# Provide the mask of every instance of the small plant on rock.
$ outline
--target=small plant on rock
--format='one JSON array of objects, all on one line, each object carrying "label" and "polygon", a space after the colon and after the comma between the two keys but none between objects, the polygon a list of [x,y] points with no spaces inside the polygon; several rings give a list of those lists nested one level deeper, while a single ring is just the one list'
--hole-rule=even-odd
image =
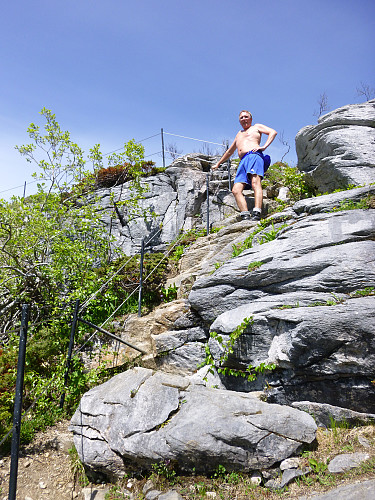
[{"label": "small plant on rock", "polygon": [[[229,335],[229,340],[225,343],[222,336],[214,332],[210,332],[210,337],[216,340],[220,344],[223,349],[223,352],[219,359],[217,371],[219,374],[247,378],[248,381],[254,381],[259,373],[276,369],[276,365],[272,363],[268,364],[262,363],[258,366],[254,366],[250,364],[243,370],[231,368],[225,365],[227,364],[229,356],[234,353],[234,345],[236,341],[253,321],[252,317],[244,318],[243,322]],[[205,360],[197,367],[199,368],[206,365],[210,365],[209,372],[213,374],[214,373],[215,361],[210,350],[208,343],[205,345],[206,356]]]},{"label": "small plant on rock", "polygon": [[260,261],[256,261],[251,263],[248,265],[248,271],[250,271],[250,272],[260,268],[264,263],[265,262]]}]

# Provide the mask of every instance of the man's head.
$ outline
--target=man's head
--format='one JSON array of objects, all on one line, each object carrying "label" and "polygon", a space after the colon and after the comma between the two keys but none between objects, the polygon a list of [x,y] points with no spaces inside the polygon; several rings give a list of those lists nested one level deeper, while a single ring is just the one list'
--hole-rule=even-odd
[{"label": "man's head", "polygon": [[242,110],[239,115],[239,119],[240,123],[244,130],[248,129],[251,125],[252,121],[252,114],[248,111],[246,110]]}]

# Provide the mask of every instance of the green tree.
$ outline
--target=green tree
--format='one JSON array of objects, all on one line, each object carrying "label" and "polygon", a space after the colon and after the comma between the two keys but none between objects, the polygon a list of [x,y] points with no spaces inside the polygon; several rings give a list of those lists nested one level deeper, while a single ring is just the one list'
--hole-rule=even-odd
[{"label": "green tree", "polygon": [[[102,210],[94,193],[96,174],[103,166],[103,157],[98,144],[91,149],[87,159],[79,146],[71,140],[69,132],[63,131],[51,111],[43,108],[41,114],[46,121],[43,134],[38,126],[32,123],[28,129],[29,136],[33,141],[29,144],[15,147],[27,160],[40,168],[34,175],[39,180],[37,193],[24,199],[15,196],[9,201],[0,200],[0,326],[2,330],[15,327],[20,317],[20,304],[27,302],[31,303],[31,321],[37,321],[60,314],[61,305],[77,298],[83,299],[98,287],[96,268],[106,262],[111,242],[102,220]],[[126,163],[131,175],[131,181],[126,184],[133,195],[124,203],[127,219],[146,216],[139,203],[146,190],[140,180],[142,173],[143,147],[132,140],[125,144],[124,153],[112,155],[108,158],[108,166]],[[92,165],[92,171],[86,167],[88,160]]]}]

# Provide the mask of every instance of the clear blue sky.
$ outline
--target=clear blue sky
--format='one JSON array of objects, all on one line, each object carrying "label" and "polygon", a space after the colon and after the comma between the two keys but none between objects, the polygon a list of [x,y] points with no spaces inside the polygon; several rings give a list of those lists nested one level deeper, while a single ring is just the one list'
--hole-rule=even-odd
[{"label": "clear blue sky", "polygon": [[[2,4],[0,24],[1,56],[0,100],[0,162],[1,168],[0,197],[22,194],[23,188],[3,192],[30,180],[34,170],[13,147],[29,142],[26,130],[30,122],[43,123],[39,114],[43,106],[52,110],[63,129],[71,132],[72,138],[86,149],[100,142],[103,154],[119,148],[130,138],[139,140],[160,132],[161,126],[167,132],[215,142],[233,138],[239,129],[238,114],[241,109],[251,109],[255,121],[273,127],[289,141],[293,149],[286,159],[295,165],[294,138],[300,128],[316,122],[317,99],[325,92],[331,109],[365,100],[356,96],[356,88],[363,82],[375,88],[375,2],[371,0],[271,0],[264,2],[245,0],[93,0],[18,0]],[[200,149],[201,143],[166,136],[166,143],[173,143],[185,153]],[[268,151],[274,161],[279,160],[286,150],[277,139]],[[160,151],[160,136],[145,142],[146,156]],[[161,156],[150,156],[160,166]],[[34,184],[27,187],[27,194],[32,193]]]}]

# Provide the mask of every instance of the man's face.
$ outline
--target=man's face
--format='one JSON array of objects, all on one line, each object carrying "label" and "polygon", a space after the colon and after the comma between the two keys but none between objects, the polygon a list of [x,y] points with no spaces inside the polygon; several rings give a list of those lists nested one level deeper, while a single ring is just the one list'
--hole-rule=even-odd
[{"label": "man's face", "polygon": [[249,114],[244,112],[242,112],[239,117],[239,121],[244,130],[248,129],[251,126],[252,120]]}]

